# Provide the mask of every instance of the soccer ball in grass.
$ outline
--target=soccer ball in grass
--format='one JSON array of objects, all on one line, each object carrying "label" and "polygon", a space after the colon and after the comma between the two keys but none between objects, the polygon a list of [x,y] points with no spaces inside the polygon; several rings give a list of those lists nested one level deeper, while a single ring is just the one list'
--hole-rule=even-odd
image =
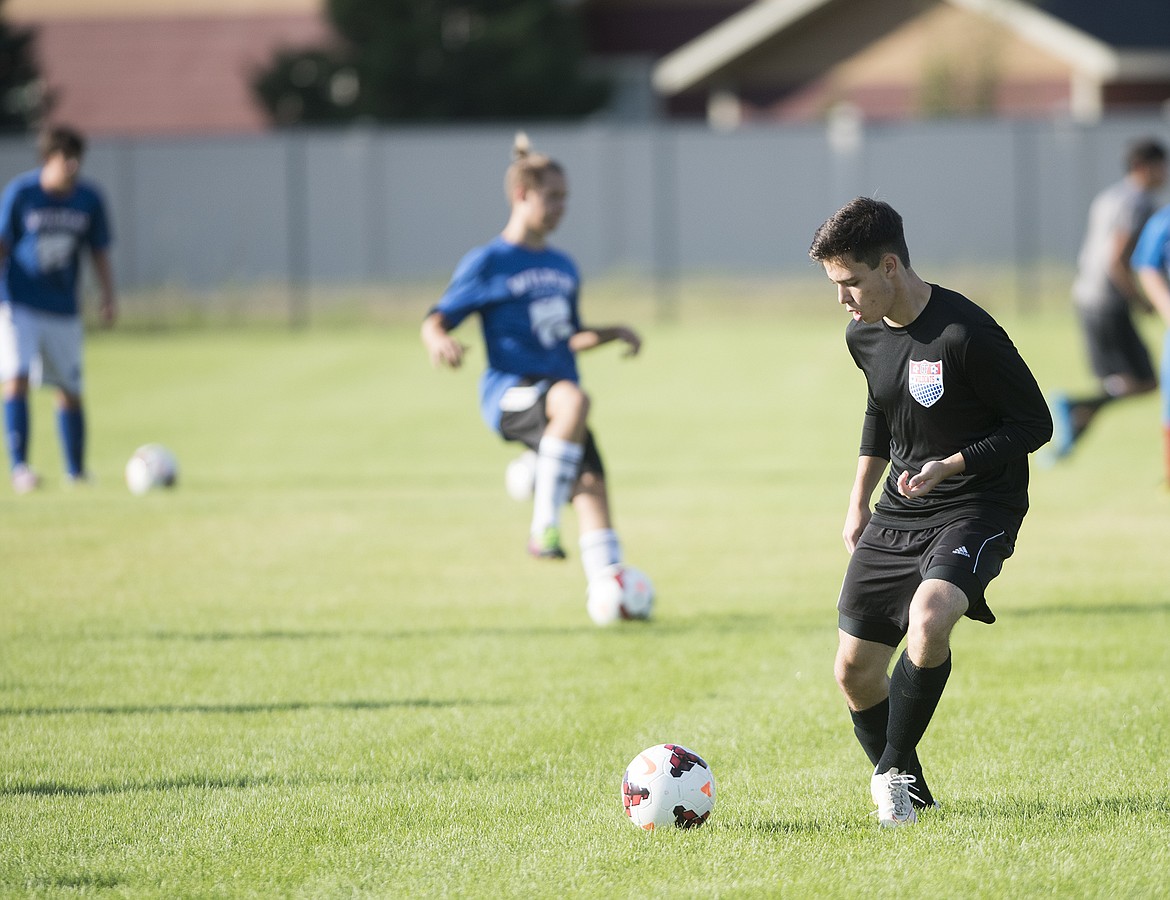
[{"label": "soccer ball in grass", "polygon": [[526,501],[531,499],[533,495],[536,471],[537,454],[531,450],[527,450],[508,463],[505,473],[505,485],[508,495],[518,501]]},{"label": "soccer ball in grass", "polygon": [[693,751],[677,744],[659,744],[642,751],[627,767],[622,782],[622,799],[625,812],[633,824],[649,832],[658,827],[694,828],[704,824],[714,807],[716,792],[714,777],[707,763]]},{"label": "soccer ball in grass", "polygon": [[161,444],[148,444],[138,448],[127,463],[125,469],[125,481],[130,491],[137,496],[158,488],[172,487],[176,484],[178,476],[178,465],[174,454]]},{"label": "soccer ball in grass", "polygon": [[650,617],[655,597],[655,591],[652,583],[646,574],[633,566],[619,563],[605,568],[589,582],[587,590],[587,613],[596,624],[604,626],[621,620],[646,619]]}]

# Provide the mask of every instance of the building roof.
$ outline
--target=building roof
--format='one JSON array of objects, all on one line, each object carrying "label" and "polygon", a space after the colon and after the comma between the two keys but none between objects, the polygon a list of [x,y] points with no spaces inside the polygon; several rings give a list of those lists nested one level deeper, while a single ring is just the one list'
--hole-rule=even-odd
[{"label": "building roof", "polygon": [[[987,18],[1013,31],[1019,38],[1066,62],[1070,68],[1100,79],[1127,77],[1164,77],[1170,74],[1170,18],[1166,0],[999,0],[938,0]],[[654,86],[662,94],[670,96],[716,81],[746,56],[788,30],[842,10],[857,0],[759,0],[662,59],[654,69]]]}]

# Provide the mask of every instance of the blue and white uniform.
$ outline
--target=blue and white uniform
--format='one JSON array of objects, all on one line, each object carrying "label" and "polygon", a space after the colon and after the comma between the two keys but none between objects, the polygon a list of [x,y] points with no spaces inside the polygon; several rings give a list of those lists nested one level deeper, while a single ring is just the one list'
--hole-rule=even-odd
[{"label": "blue and white uniform", "polygon": [[[1159,271],[1170,281],[1170,204],[1157,211],[1147,222],[1143,229],[1131,258],[1131,265],[1133,269],[1151,268]],[[1162,394],[1162,406],[1163,424],[1170,427],[1170,326],[1164,334],[1160,379]]]},{"label": "blue and white uniform", "polygon": [[[82,353],[83,329],[78,292],[82,251],[103,252],[112,243],[109,222],[101,192],[87,182],[77,182],[67,194],[57,195],[42,188],[40,168],[21,174],[8,183],[0,197],[0,241],[7,250],[0,276],[0,381],[26,377],[32,383],[52,384],[78,399],[82,393]],[[27,396],[18,394],[4,400],[5,435],[15,484],[36,484],[27,468],[29,421]],[[82,407],[62,405],[58,410],[58,422],[68,475],[76,479],[84,476],[85,419]]]},{"label": "blue and white uniform", "polygon": [[31,308],[56,315],[73,316],[79,313],[77,290],[82,249],[87,247],[92,251],[104,251],[111,243],[110,225],[101,193],[89,183],[79,182],[68,195],[58,196],[45,191],[40,185],[40,169],[19,175],[9,183],[0,199],[0,238],[9,250],[0,284],[0,301]]},{"label": "blue and white uniform", "polygon": [[578,368],[568,340],[581,329],[578,306],[580,279],[576,265],[568,255],[551,247],[537,250],[514,244],[498,237],[486,245],[474,249],[463,257],[441,299],[429,312],[441,312],[446,328],[453,329],[474,312],[480,316],[488,363],[480,381],[480,415],[491,429],[499,431],[504,394],[524,381],[579,381]]}]

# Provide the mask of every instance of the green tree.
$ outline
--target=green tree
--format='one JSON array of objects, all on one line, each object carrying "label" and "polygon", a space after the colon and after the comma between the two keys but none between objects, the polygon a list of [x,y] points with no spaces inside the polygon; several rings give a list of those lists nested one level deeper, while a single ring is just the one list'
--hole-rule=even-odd
[{"label": "green tree", "polygon": [[[0,132],[8,133],[25,131],[37,127],[50,108],[52,99],[39,75],[33,52],[35,33],[32,28],[13,28],[0,16]],[[0,0],[0,14],[5,1]]]},{"label": "green tree", "polygon": [[575,13],[561,0],[327,0],[327,14],[339,38],[337,46],[279,53],[254,80],[255,91],[276,124],[332,124],[360,120],[384,122],[478,120],[510,118],[567,118],[583,116],[600,108],[609,96],[608,84],[584,74],[585,45]]}]

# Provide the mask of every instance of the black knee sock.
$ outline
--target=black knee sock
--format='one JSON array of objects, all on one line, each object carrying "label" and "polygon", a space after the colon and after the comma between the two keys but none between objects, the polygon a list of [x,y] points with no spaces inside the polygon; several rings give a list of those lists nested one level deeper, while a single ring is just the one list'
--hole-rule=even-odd
[{"label": "black knee sock", "polygon": [[940,699],[951,669],[950,655],[942,665],[932,668],[917,668],[904,651],[890,676],[890,707],[886,746],[877,764],[877,772],[885,772],[892,768],[907,771],[918,744],[926,730]]},{"label": "black knee sock", "polygon": [[[859,711],[850,710],[856,736],[872,765],[877,765],[886,747],[890,705],[887,699],[872,707]],[[915,777],[916,781],[911,789],[916,805],[923,806],[932,806],[934,799],[923,775],[922,768],[915,749],[903,770]]]}]

